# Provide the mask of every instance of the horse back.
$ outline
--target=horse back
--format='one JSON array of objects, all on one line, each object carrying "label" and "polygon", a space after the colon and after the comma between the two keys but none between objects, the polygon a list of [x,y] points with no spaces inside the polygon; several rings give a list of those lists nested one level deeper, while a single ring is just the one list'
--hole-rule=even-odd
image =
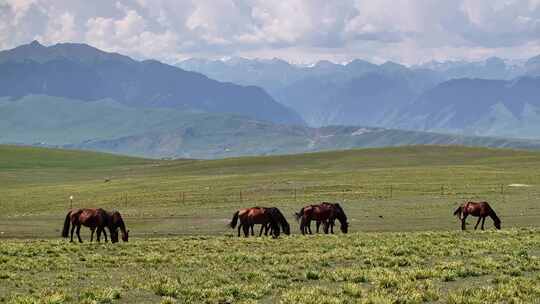
[{"label": "horse back", "polygon": [[475,216],[485,216],[491,213],[491,208],[489,204],[490,203],[483,201],[485,202],[466,202],[463,206],[463,210],[468,214]]},{"label": "horse back", "polygon": [[84,209],[80,209],[78,213],[78,222],[83,225],[89,227],[94,227],[103,226],[107,225],[108,221],[108,214],[104,209],[100,208],[86,208]]}]

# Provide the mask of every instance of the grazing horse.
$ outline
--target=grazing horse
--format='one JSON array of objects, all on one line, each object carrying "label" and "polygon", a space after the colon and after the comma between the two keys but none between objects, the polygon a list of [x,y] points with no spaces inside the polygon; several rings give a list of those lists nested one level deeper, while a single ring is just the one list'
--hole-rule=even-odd
[{"label": "grazing horse", "polygon": [[251,228],[251,235],[254,235],[254,224],[262,224],[259,236],[261,236],[264,227],[265,228],[268,224],[273,237],[276,238],[280,235],[280,225],[287,228],[284,228],[284,232],[286,233],[290,232],[289,225],[281,213],[277,208],[254,207],[252,208],[247,208],[241,209],[234,213],[233,217],[229,225],[234,229],[239,221],[238,230],[238,236],[240,236],[240,230],[242,227],[245,237],[249,237],[249,231]]},{"label": "grazing horse", "polygon": [[118,211],[114,211],[108,213],[110,219],[108,228],[110,232],[111,240],[112,244],[118,242],[118,230],[119,228],[122,234],[122,241],[127,242],[128,242],[129,236],[129,230],[126,230],[126,228],[125,224],[121,215]]},{"label": "grazing horse", "polygon": [[[334,234],[333,228],[335,224],[335,223],[336,218],[340,223],[340,228],[343,234],[348,232],[348,224],[347,217],[344,211],[340,205],[338,204],[340,203],[334,203],[336,204],[331,204],[333,208],[332,213],[328,222],[328,223],[330,227],[330,233]],[[325,204],[329,204],[327,203],[322,203]]]},{"label": "grazing horse", "polygon": [[330,228],[331,233],[333,233],[333,227],[336,219],[340,220],[340,228],[343,233],[348,233],[348,222],[345,213],[339,204],[324,202],[318,205],[311,205],[303,207],[298,213],[295,213],[296,219],[300,221],[300,229],[303,235],[307,233],[312,234],[310,222],[313,220],[316,221],[317,229],[318,234],[320,225],[322,222],[324,231],[327,234]]},{"label": "grazing horse", "polygon": [[73,235],[75,230],[79,242],[83,243],[80,234],[80,227],[83,225],[91,229],[91,243],[93,240],[94,233],[97,228],[97,241],[100,242],[101,233],[103,232],[107,243],[107,236],[105,228],[108,228],[110,233],[112,243],[118,242],[118,228],[120,228],[122,232],[122,240],[128,242],[129,230],[126,231],[125,225],[119,211],[108,212],[100,208],[87,208],[85,209],[72,209],[66,215],[62,232],[62,237],[67,238],[68,236],[71,224],[71,235],[70,242],[73,242]]},{"label": "grazing horse", "polygon": [[501,221],[494,211],[487,202],[466,202],[456,209],[454,213],[461,221],[461,226],[462,230],[466,230],[466,219],[468,215],[479,217],[474,229],[476,230],[481,220],[481,229],[484,230],[485,217],[489,216],[493,219],[494,225],[497,229],[501,229]]},{"label": "grazing horse", "polygon": [[[279,209],[275,207],[270,207],[272,208],[268,208],[274,216],[278,223],[281,228],[286,235],[290,235],[290,226],[286,219]],[[259,236],[260,236],[263,228],[264,228],[264,232],[265,236],[268,235],[269,230],[272,235],[272,228],[270,222],[265,225],[262,226],[261,229]]]}]

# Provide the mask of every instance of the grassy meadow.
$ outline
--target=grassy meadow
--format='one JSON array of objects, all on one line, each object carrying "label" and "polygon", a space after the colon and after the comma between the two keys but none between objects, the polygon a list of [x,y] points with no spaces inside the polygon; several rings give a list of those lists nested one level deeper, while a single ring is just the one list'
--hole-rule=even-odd
[{"label": "grassy meadow", "polygon": [[[354,150],[281,156],[236,158],[219,160],[151,160],[97,153],[9,146],[0,147],[0,302],[19,303],[135,303],[424,303],[533,303],[540,297],[540,266],[539,201],[540,153],[500,149],[430,146]],[[120,210],[131,232],[130,242],[114,246],[102,244],[70,244],[59,238],[63,218],[70,206],[69,195],[74,196],[73,207],[100,207]],[[280,207],[291,224],[293,235],[275,240],[267,238],[238,239],[227,225],[235,209],[257,205]],[[324,200],[340,202],[349,216],[350,234],[323,235],[302,237],[291,214],[304,205]],[[491,220],[486,220],[487,232],[461,232],[452,212],[464,200],[488,200],[502,220],[503,231],[494,231]],[[83,227],[81,234],[84,241],[89,240],[89,231]],[[469,231],[476,221],[470,218]]]}]

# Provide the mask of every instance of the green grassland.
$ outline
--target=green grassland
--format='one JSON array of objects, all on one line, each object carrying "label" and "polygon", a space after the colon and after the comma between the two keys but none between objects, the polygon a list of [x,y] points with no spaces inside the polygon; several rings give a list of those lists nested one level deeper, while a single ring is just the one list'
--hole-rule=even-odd
[{"label": "green grassland", "polygon": [[74,195],[73,207],[101,207],[121,210],[135,236],[187,235],[200,234],[226,235],[233,232],[225,227],[235,210],[242,207],[259,205],[280,207],[291,222],[293,213],[304,205],[325,200],[342,202],[351,223],[351,231],[403,231],[456,229],[458,224],[452,213],[458,203],[467,200],[488,200],[502,218],[504,228],[536,226],[540,219],[540,208],[538,204],[540,165],[540,153],[499,149],[429,146],[355,150],[269,157],[250,157],[203,161],[195,160],[157,161],[96,153],[8,146],[1,146],[0,152],[0,202],[3,211],[0,215],[0,232],[2,237],[20,237],[57,238],[63,218],[70,206],[69,196]]},{"label": "green grassland", "polygon": [[[534,303],[540,296],[540,208],[539,203],[540,153],[513,150],[440,146],[417,146],[394,148],[353,150],[282,156],[237,158],[218,160],[150,160],[97,153],[0,145],[0,301],[14,303],[132,303],[137,302],[160,303]],[[70,206],[69,195],[74,195],[73,207],[101,207],[120,210],[131,232],[130,242],[115,246],[93,243],[71,244],[59,238],[62,220]],[[256,205],[280,207],[291,223],[293,235],[275,240],[268,238],[237,238],[227,224],[236,208]],[[351,234],[301,236],[292,214],[304,205],[325,200],[341,202],[349,217]],[[459,232],[459,222],[451,213],[464,200],[488,200],[502,220],[503,230],[495,231],[489,218],[486,232]],[[89,230],[82,230],[82,239],[89,240]]]},{"label": "green grassland", "polygon": [[0,302],[19,303],[307,303],[536,303],[540,297],[540,231],[531,229],[465,233],[457,232],[357,233],[347,235],[303,237],[296,235],[277,239],[263,238],[240,239],[229,237],[196,236],[152,239],[138,239],[115,246],[85,243],[81,245],[58,241],[8,241],[0,249]]}]

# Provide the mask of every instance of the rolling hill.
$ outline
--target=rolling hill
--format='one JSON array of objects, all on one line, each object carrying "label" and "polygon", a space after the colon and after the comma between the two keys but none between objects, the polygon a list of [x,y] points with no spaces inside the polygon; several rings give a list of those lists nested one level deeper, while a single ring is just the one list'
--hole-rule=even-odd
[{"label": "rolling hill", "polygon": [[504,147],[527,149],[540,149],[540,141],[482,137],[473,137],[391,129],[364,127],[333,126],[316,128],[275,124],[237,115],[168,109],[129,107],[109,99],[94,101],[86,101],[39,95],[30,95],[16,100],[0,99],[0,127],[3,131],[0,135],[0,143],[10,143],[83,149],[157,158],[218,158],[249,155],[266,155],[295,153],[367,147],[377,147],[428,144]]}]

